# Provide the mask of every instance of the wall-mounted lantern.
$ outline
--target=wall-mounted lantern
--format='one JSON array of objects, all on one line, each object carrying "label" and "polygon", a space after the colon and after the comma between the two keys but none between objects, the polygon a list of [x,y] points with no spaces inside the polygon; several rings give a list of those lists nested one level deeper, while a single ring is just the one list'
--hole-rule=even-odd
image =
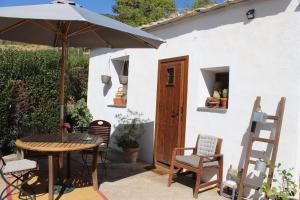
[{"label": "wall-mounted lantern", "polygon": [[249,9],[251,10],[247,11],[246,15],[248,20],[250,20],[255,18],[255,9]]}]

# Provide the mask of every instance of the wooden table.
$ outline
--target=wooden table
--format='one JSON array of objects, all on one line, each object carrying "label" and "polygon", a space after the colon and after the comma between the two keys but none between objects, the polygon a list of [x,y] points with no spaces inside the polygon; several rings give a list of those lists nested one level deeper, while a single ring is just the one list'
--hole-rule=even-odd
[{"label": "wooden table", "polygon": [[69,152],[76,151],[93,148],[94,150],[93,156],[92,173],[93,186],[94,190],[98,190],[97,165],[98,149],[99,145],[103,142],[102,138],[98,136],[80,133],[76,133],[72,134],[65,134],[63,138],[58,134],[44,134],[25,137],[16,141],[16,146],[21,149],[46,153],[48,154],[49,178],[49,200],[54,200],[54,191],[53,160],[53,154],[59,154],[59,162],[60,168],[63,168],[63,154],[66,153],[68,154],[68,173],[70,173],[70,157]]}]

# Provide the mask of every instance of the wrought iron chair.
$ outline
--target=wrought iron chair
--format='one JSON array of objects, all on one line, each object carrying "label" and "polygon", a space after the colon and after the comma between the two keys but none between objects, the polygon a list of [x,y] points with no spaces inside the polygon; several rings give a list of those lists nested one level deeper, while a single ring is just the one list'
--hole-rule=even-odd
[{"label": "wrought iron chair", "polygon": [[[111,129],[111,124],[108,122],[104,120],[97,120],[92,122],[91,122],[89,126],[89,131],[88,129],[89,134],[96,135],[100,136],[103,140],[103,143],[99,146],[99,150],[98,151],[101,158],[101,163],[102,161],[105,171],[105,175],[107,172],[106,161],[108,152],[109,150],[109,145]],[[84,163],[84,167],[87,167],[88,172],[89,170],[87,163],[87,155],[93,154],[93,149],[82,150],[82,158]]]},{"label": "wrought iron chair", "polygon": [[[203,135],[199,135],[197,139],[196,146],[195,148],[175,148],[173,152],[170,170],[168,182],[169,188],[173,180],[174,173],[174,169],[177,168],[179,169],[176,175],[179,175],[182,170],[185,169],[192,172],[196,175],[196,179],[194,191],[194,198],[198,198],[198,193],[200,189],[216,184],[220,187],[222,182],[223,170],[223,156],[221,152],[222,139],[211,136]],[[218,168],[217,179],[206,183],[201,183],[201,174],[204,168]],[[185,150],[191,150],[193,151],[192,155],[177,155]]]},{"label": "wrought iron chair", "polygon": [[[18,190],[19,192],[19,199],[21,199],[21,195],[24,194],[32,200],[35,200],[35,194],[33,190],[33,189],[28,186],[28,182],[34,177],[34,172],[38,170],[38,166],[36,161],[29,160],[25,159],[10,161],[6,163],[3,158],[1,154],[0,153],[1,162],[2,160],[2,165],[0,171],[1,178],[3,179],[6,184],[6,186],[3,190],[0,195],[1,200],[6,198],[11,195],[13,191]],[[27,185],[29,190],[31,191],[33,195],[31,195],[26,191],[22,188],[26,185]],[[15,178],[14,180],[10,182],[7,178],[9,176]],[[11,187],[12,189],[10,190],[7,189]]]}]

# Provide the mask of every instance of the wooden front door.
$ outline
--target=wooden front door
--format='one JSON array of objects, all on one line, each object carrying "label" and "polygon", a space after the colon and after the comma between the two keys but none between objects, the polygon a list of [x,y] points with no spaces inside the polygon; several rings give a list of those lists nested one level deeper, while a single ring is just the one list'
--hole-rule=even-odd
[{"label": "wooden front door", "polygon": [[161,60],[159,61],[158,76],[157,98],[156,117],[155,142],[155,152],[154,159],[156,164],[161,163],[169,165],[171,162],[172,152],[175,147],[184,147],[185,133],[186,108],[187,90],[188,56],[184,56],[186,57],[181,57]]}]

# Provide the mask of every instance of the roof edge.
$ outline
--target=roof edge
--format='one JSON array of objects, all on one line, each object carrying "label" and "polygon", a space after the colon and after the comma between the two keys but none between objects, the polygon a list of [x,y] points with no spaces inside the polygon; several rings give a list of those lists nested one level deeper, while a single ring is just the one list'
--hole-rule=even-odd
[{"label": "roof edge", "polygon": [[139,28],[145,31],[148,31],[159,27],[162,26],[175,22],[191,17],[201,14],[202,14],[225,8],[240,3],[248,1],[251,1],[249,0],[225,0],[223,3],[217,4],[211,6],[199,8],[180,14],[178,14],[175,16],[167,18],[164,18],[158,21],[148,24],[140,26]]}]

